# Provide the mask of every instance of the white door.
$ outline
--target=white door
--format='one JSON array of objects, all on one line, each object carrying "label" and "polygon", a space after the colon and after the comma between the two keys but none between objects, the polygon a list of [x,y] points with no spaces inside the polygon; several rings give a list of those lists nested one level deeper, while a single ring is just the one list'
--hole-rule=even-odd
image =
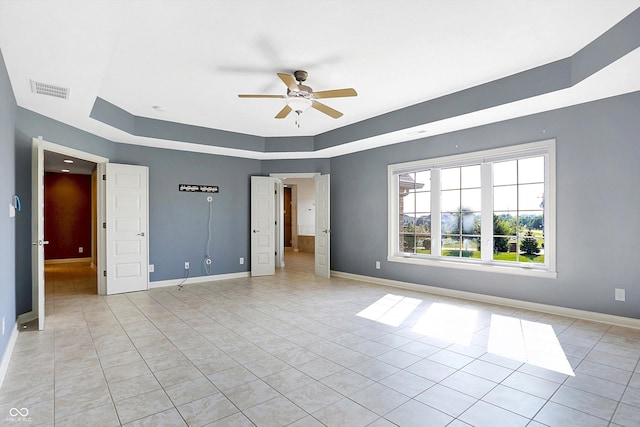
[{"label": "white door", "polygon": [[251,275],[256,276],[275,275],[275,207],[274,203],[275,199],[275,178],[268,177],[252,176],[251,179]]},{"label": "white door", "polygon": [[38,317],[38,329],[43,331],[45,318],[45,291],[44,268],[44,245],[49,243],[45,240],[44,233],[44,151],[38,140],[34,139],[32,151],[32,264],[32,312],[33,318]]},{"label": "white door", "polygon": [[282,268],[285,266],[284,259],[284,213],[285,209],[284,204],[284,187],[280,179],[275,179],[275,186],[276,190],[275,199],[277,207],[276,210],[276,228],[275,232],[276,248],[276,253],[275,268]]},{"label": "white door", "polygon": [[315,224],[315,274],[322,277],[330,278],[330,175],[320,175],[315,177],[315,197],[316,201]]},{"label": "white door", "polygon": [[107,294],[114,294],[144,290],[148,289],[148,199],[148,168],[144,166],[127,165],[107,163],[106,168],[106,270]]}]

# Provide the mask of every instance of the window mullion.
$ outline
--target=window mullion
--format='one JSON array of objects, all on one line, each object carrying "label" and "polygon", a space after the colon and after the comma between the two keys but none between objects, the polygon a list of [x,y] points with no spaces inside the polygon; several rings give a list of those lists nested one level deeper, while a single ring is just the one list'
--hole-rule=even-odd
[{"label": "window mullion", "polygon": [[399,176],[389,173],[388,186],[389,190],[388,213],[389,218],[390,218],[388,230],[388,255],[394,255],[398,252],[399,244],[399,235],[400,231],[399,220],[399,202],[400,198],[399,181]]},{"label": "window mullion", "polygon": [[492,163],[481,163],[481,239],[482,243],[481,258],[482,262],[490,262],[493,258],[493,190],[493,182]]},{"label": "window mullion", "polygon": [[441,256],[441,193],[440,169],[432,169],[431,172],[431,254],[437,256]]}]

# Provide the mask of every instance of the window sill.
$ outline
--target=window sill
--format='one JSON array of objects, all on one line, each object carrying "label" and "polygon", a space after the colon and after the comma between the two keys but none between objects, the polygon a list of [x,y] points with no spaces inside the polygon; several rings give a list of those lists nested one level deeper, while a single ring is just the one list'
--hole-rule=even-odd
[{"label": "window sill", "polygon": [[557,272],[533,268],[529,268],[518,266],[509,266],[490,264],[484,264],[460,262],[438,259],[430,259],[420,258],[413,256],[389,256],[386,261],[443,268],[451,268],[461,270],[481,271],[493,273],[506,274],[553,279],[557,278]]}]

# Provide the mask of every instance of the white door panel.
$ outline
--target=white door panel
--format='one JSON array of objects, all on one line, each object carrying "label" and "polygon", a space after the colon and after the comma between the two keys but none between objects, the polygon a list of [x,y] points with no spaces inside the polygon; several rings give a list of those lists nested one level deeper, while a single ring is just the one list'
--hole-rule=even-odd
[{"label": "white door panel", "polygon": [[275,275],[275,207],[274,203],[275,199],[275,179],[270,177],[251,176],[251,276]]},{"label": "white door panel", "polygon": [[322,277],[330,278],[330,175],[321,175],[315,177],[315,197],[316,201],[315,224],[315,274]]},{"label": "white door panel", "polygon": [[107,282],[107,294],[112,294],[144,290],[148,289],[148,238],[147,234],[148,214],[148,168],[143,166],[126,165],[107,163],[106,168],[106,235],[107,256],[106,260]]},{"label": "white door panel", "polygon": [[43,331],[45,318],[45,291],[44,268],[44,244],[49,243],[45,240],[44,231],[44,151],[42,147],[41,140],[34,139],[32,150],[32,232],[32,293],[32,309],[33,315],[38,317],[38,329]]}]

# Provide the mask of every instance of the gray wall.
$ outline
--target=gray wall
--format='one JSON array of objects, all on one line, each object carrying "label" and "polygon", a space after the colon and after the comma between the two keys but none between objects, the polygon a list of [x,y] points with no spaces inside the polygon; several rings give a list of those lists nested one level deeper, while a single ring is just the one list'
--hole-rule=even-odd
[{"label": "gray wall", "polygon": [[161,149],[114,143],[24,109],[19,108],[16,125],[16,161],[20,191],[26,203],[18,225],[17,266],[19,280],[16,286],[16,305],[18,314],[31,311],[31,247],[30,243],[31,147],[32,136],[43,136],[45,140],[109,158],[111,162],[149,166],[149,223],[150,261],[156,268],[150,277],[152,281],[184,278],[184,261],[191,263],[190,277],[206,275],[203,265],[207,239],[208,207],[205,194],[178,192],[178,185],[182,183],[218,185],[221,191],[213,196],[212,243],[211,247],[212,274],[246,272],[249,264],[239,265],[239,257],[249,258],[249,237],[250,175],[260,175],[260,161]]},{"label": "gray wall", "polygon": [[[630,317],[640,318],[640,219],[640,143],[640,92],[429,138],[339,157],[331,159],[332,270],[422,284]],[[548,139],[557,138],[557,279],[546,279],[387,262],[387,168],[389,164]],[[626,288],[626,302],[614,302],[615,287]],[[380,270],[375,269],[376,260],[383,262]]]},{"label": "gray wall", "polygon": [[[176,186],[181,183],[220,185],[220,193],[214,196],[213,243],[213,274],[222,274],[247,271],[248,263],[239,266],[239,257],[249,258],[249,198],[250,176],[275,172],[330,172],[332,185],[332,269],[340,271],[618,315],[640,318],[640,264],[637,260],[640,223],[636,218],[640,208],[639,134],[640,92],[439,136],[329,159],[285,160],[260,161],[117,144],[20,108],[16,109],[12,94],[6,95],[6,71],[0,70],[3,93],[0,103],[10,111],[0,119],[1,156],[2,173],[10,175],[1,185],[2,198],[16,192],[23,198],[25,210],[15,220],[15,252],[12,244],[0,243],[10,258],[15,253],[16,274],[2,270],[1,307],[11,317],[31,309],[30,216],[30,163],[31,137],[41,135],[49,141],[107,157],[116,162],[145,165],[150,167],[150,262],[156,266],[151,281],[182,278],[184,261],[191,261],[191,276],[203,276],[202,264],[207,236],[207,206],[203,195],[179,193]],[[547,139],[557,138],[557,279],[545,279],[401,264],[386,262],[387,196],[387,164]],[[614,302],[614,287],[626,288],[627,303]],[[7,158],[12,156],[12,113],[15,117],[15,168]],[[16,311],[4,302],[13,300],[12,284],[15,280]],[[0,227],[11,234],[11,222],[0,218]],[[382,270],[374,270],[376,260],[382,261]]]},{"label": "gray wall", "polygon": [[2,53],[0,50],[0,322],[5,319],[5,330],[4,335],[0,335],[0,361],[5,352],[11,332],[15,327],[16,316],[15,295],[15,279],[16,275],[15,252],[15,228],[16,218],[9,218],[8,211],[8,205],[11,201],[12,196],[16,194],[15,183],[14,125],[17,107],[14,95],[9,80]]},{"label": "gray wall", "polygon": [[217,185],[220,193],[213,194],[212,239],[210,255],[212,259],[211,274],[222,274],[248,271],[249,264],[239,265],[239,257],[249,260],[250,228],[250,175],[260,175],[260,162],[256,160],[219,156],[118,144],[113,162],[149,166],[149,227],[150,263],[154,264],[155,272],[151,273],[150,280],[155,281],[180,278],[184,277],[184,261],[190,261],[190,277],[207,275],[203,265],[208,235],[208,223],[209,207],[206,198],[210,194],[178,192],[179,184]]}]

